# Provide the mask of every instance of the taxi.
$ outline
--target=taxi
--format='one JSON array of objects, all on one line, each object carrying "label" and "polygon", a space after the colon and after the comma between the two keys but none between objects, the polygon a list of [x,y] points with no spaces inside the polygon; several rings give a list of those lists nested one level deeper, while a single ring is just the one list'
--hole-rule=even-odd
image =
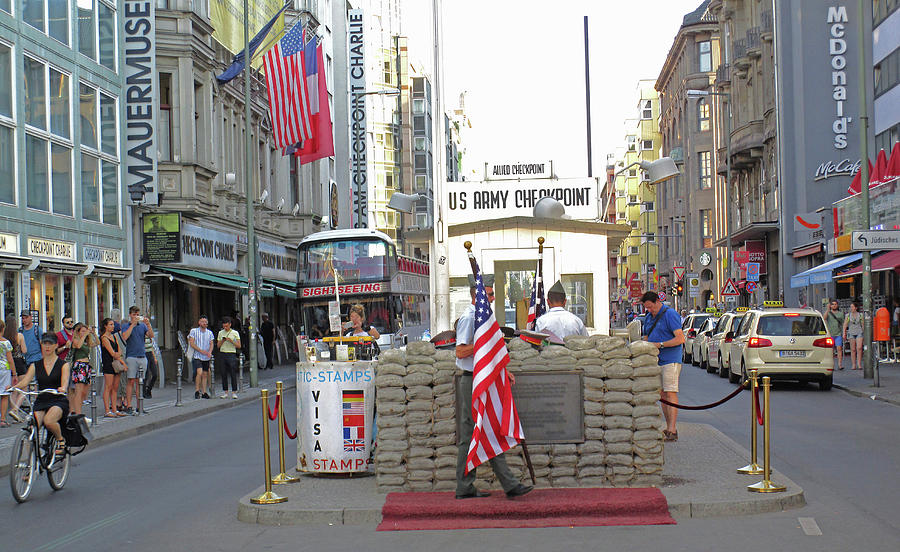
[{"label": "taxi", "polygon": [[707,313],[692,313],[687,315],[684,319],[682,326],[683,333],[685,338],[685,342],[683,346],[683,363],[692,363],[692,359],[693,343],[701,326],[711,315]]},{"label": "taxi", "polygon": [[822,391],[831,389],[833,381],[833,340],[828,334],[823,317],[818,311],[806,308],[792,309],[784,307],[781,301],[766,301],[763,308],[747,310],[738,329],[727,332],[726,337],[731,337],[728,372],[730,382],[737,383],[745,377],[750,369],[757,369],[760,377],[769,376],[774,380],[816,381]]},{"label": "taxi", "polygon": [[720,377],[724,378],[728,376],[728,355],[732,339],[726,336],[727,333],[735,330],[742,320],[747,311],[747,307],[739,307],[733,312],[729,312],[725,313],[721,316],[707,341],[707,345],[706,368],[708,373],[717,373]]},{"label": "taxi", "polygon": [[706,369],[708,360],[708,347],[709,339],[719,319],[720,315],[716,308],[707,308],[706,311],[711,316],[705,320],[698,330],[696,336],[692,342],[692,350],[691,361],[694,366],[698,366],[702,369]]}]

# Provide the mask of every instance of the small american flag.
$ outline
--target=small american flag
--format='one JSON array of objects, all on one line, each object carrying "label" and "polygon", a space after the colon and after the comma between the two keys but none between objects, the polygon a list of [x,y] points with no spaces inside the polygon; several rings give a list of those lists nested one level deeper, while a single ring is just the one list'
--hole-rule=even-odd
[{"label": "small american flag", "polygon": [[295,24],[280,42],[267,51],[264,57],[264,63],[270,114],[273,125],[276,146],[283,148],[300,143],[312,137],[312,131],[310,121],[310,108],[304,68],[303,42],[304,30],[303,25]]},{"label": "small american flag", "polygon": [[545,297],[542,277],[538,274],[533,282],[531,297],[526,325],[526,329],[531,330],[535,330],[536,321],[539,317],[546,313]]},{"label": "small american flag", "polygon": [[488,300],[481,272],[476,263],[476,282],[474,340],[474,361],[472,411],[474,429],[467,456],[466,473],[494,457],[515,446],[524,436],[511,391],[511,386],[506,368],[509,361],[509,354],[501,331]]}]

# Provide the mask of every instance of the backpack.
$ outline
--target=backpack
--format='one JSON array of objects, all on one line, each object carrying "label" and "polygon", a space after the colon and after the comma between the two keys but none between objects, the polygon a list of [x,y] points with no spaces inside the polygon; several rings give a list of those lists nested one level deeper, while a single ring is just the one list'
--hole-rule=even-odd
[{"label": "backpack", "polygon": [[60,424],[60,429],[68,447],[85,447],[93,438],[86,421],[84,414],[70,414],[67,419],[65,424]]}]

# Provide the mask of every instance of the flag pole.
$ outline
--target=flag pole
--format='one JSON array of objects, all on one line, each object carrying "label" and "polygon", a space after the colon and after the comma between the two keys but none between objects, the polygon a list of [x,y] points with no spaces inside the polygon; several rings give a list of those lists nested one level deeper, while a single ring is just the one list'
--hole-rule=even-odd
[{"label": "flag pole", "polygon": [[[530,474],[533,484],[536,484],[535,479],[535,475],[533,466],[525,439],[518,440],[521,445],[526,464]],[[472,251],[472,242],[468,240],[464,242],[464,246],[466,249],[473,275],[477,280],[478,276],[478,268],[474,253]],[[539,239],[539,244],[542,244],[543,237]],[[539,251],[542,250],[542,245],[539,245]],[[508,370],[507,371],[507,377],[509,377]],[[472,402],[474,405],[474,395]]]},{"label": "flag pole", "polygon": [[245,53],[244,82],[244,100],[245,154],[243,177],[246,194],[247,220],[247,254],[248,304],[250,319],[248,331],[249,337],[249,343],[243,346],[249,346],[250,378],[250,386],[255,388],[258,384],[258,366],[256,342],[257,320],[257,297],[256,256],[257,252],[255,235],[254,206],[255,195],[252,190],[250,165],[252,156],[251,136],[251,95],[250,91],[251,63],[249,48],[249,0],[243,0],[244,49]]}]

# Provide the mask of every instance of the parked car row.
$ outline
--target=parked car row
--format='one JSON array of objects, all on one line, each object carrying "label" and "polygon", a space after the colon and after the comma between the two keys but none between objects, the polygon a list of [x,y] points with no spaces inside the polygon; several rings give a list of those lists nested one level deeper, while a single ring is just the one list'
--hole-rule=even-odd
[{"label": "parked car row", "polygon": [[761,308],[740,308],[717,316],[710,314],[691,314],[686,317],[683,324],[685,335],[684,360],[737,384],[747,376],[748,370],[756,368],[760,377],[769,376],[774,380],[816,381],[822,391],[831,389],[833,381],[833,340],[828,334],[822,314],[812,309],[786,309],[781,302],[771,301]]}]

